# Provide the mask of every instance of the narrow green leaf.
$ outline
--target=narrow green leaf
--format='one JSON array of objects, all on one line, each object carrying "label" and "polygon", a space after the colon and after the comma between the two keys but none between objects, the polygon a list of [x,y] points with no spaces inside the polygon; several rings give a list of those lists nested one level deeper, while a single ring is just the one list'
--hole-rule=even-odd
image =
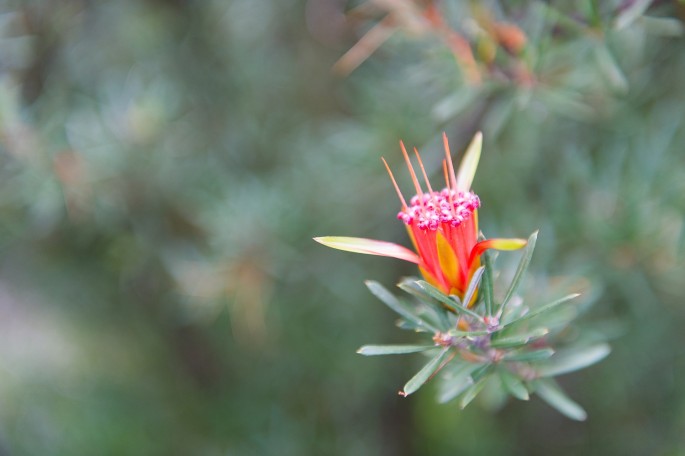
[{"label": "narrow green leaf", "polygon": [[536,91],[536,98],[540,99],[550,111],[575,119],[594,119],[597,115],[596,111],[576,92],[569,90],[565,90],[557,88],[541,88]]},{"label": "narrow green leaf", "polygon": [[526,247],[525,247],[515,275],[505,296],[501,305],[500,311],[502,314],[508,303],[515,294],[527,270],[530,263],[537,239],[538,231],[535,231],[529,238]]},{"label": "narrow green leaf", "polygon": [[525,362],[538,361],[547,359],[555,353],[554,349],[548,348],[543,349],[530,351],[526,349],[518,350],[507,354],[502,358],[506,361],[515,362]]},{"label": "narrow green leaf", "polygon": [[480,122],[483,127],[483,129],[487,131],[490,139],[494,139],[498,138],[502,130],[505,126],[510,124],[510,119],[516,108],[515,104],[516,104],[513,96],[506,96],[493,101],[491,107]]},{"label": "narrow green leaf", "polygon": [[[454,322],[450,320],[449,316],[451,313],[447,312],[444,306],[438,303],[417,284],[415,280],[410,280],[406,279],[397,284],[398,287],[404,291],[418,298],[422,305],[426,306],[426,311],[430,313],[434,318],[430,319],[444,332],[454,326]],[[425,315],[417,314],[421,317]]]},{"label": "narrow green leaf", "polygon": [[449,297],[453,302],[453,304],[459,307],[465,307],[462,301],[459,296],[455,295],[449,295]]},{"label": "narrow green leaf", "polygon": [[449,335],[456,337],[472,337],[481,336],[489,334],[490,333],[486,330],[472,331],[463,331],[452,329],[451,328],[448,332]]},{"label": "narrow green leaf", "polygon": [[482,89],[473,87],[467,85],[460,89],[458,89],[450,95],[443,99],[434,106],[431,112],[432,116],[440,123],[445,123],[450,119],[473,105],[472,102],[482,93]]},{"label": "narrow green leaf", "polygon": [[448,297],[439,290],[428,283],[424,281],[418,281],[417,284],[433,298],[445,304],[447,307],[456,312],[468,315],[483,323],[482,317],[476,313],[464,306],[457,303],[452,297]]},{"label": "narrow green leaf", "polygon": [[485,267],[485,271],[482,280],[481,292],[482,292],[486,310],[486,314],[489,316],[493,315],[494,304],[493,299],[494,299],[493,282],[493,269],[491,253],[487,251],[483,253],[482,257]]},{"label": "narrow green leaf", "polygon": [[463,303],[470,303],[477,289],[483,275],[485,268],[484,266],[480,266],[474,273],[470,282],[464,295]]},{"label": "narrow green leaf", "polygon": [[366,281],[365,283],[371,292],[390,308],[401,316],[410,323],[414,324],[420,329],[427,330],[434,333],[439,331],[436,327],[430,324],[416,315],[413,311],[403,304],[391,293],[387,289],[377,282],[373,281]]},{"label": "narrow green leaf", "polygon": [[477,364],[475,369],[471,373],[471,379],[473,380],[474,384],[484,377],[489,374],[492,369],[492,364]]},{"label": "narrow green leaf", "polygon": [[[420,284],[421,280],[413,279],[405,279],[396,285],[401,289],[406,292],[416,297],[422,302],[433,304],[435,303],[435,298],[424,289]],[[435,307],[443,307],[440,305],[436,304]]]},{"label": "narrow green leaf", "polygon": [[396,285],[404,291],[422,300],[431,300],[432,298],[429,294],[424,291],[422,287],[418,283],[419,279],[412,277],[405,277]]},{"label": "narrow green leaf", "polygon": [[583,421],[587,418],[587,413],[581,406],[569,398],[561,389],[556,382],[550,379],[541,379],[533,382],[535,391],[544,401],[564,415],[574,420]]},{"label": "narrow green leaf", "polygon": [[449,330],[453,326],[446,317],[448,312],[443,308],[441,308],[437,305],[429,304],[423,301],[422,301],[414,305],[413,303],[411,308],[413,308],[416,316],[432,327],[437,329],[442,332]]},{"label": "narrow green leaf", "polygon": [[479,381],[466,389],[460,401],[459,405],[462,410],[471,403],[475,398],[482,390],[486,384],[487,378],[484,378]]},{"label": "narrow green leaf", "polygon": [[448,314],[444,309],[431,308],[430,310],[436,315],[437,319],[437,323],[440,328],[442,332],[448,331],[452,327],[454,326],[454,323],[449,319]]},{"label": "narrow green leaf", "polygon": [[430,361],[416,374],[406,383],[401,394],[406,397],[416,391],[440,368],[441,364],[449,351],[451,347],[446,347]]},{"label": "narrow green leaf", "polygon": [[499,314],[500,316],[500,324],[502,328],[508,325],[511,321],[517,320],[530,311],[530,308],[524,304],[523,298],[519,296],[514,296],[504,312]]},{"label": "narrow green leaf", "polygon": [[400,318],[395,323],[397,327],[403,330],[408,330],[418,332],[427,332],[427,330],[421,324],[421,326],[411,321],[408,321],[404,319]]},{"label": "narrow green leaf", "polygon": [[575,292],[574,294],[570,294],[550,303],[543,305],[512,321],[504,323],[504,326],[508,326],[512,324],[517,323],[528,320],[539,315],[553,310],[559,306],[581,295]]},{"label": "narrow green leaf", "polygon": [[415,353],[437,348],[435,345],[365,345],[358,349],[357,353],[367,356],[382,355],[405,354]]},{"label": "narrow green leaf", "polygon": [[627,4],[628,6],[622,10],[622,11],[615,19],[614,25],[615,29],[619,30],[626,27],[643,15],[652,2],[654,0],[636,0]]},{"label": "narrow green leaf", "polygon": [[596,1],[591,1],[587,3],[589,7],[590,23],[593,27],[598,28],[602,27],[602,21],[599,9]]},{"label": "narrow green leaf", "polygon": [[529,394],[527,389],[523,383],[520,379],[505,368],[500,368],[498,372],[501,383],[505,390],[513,396],[521,400],[525,401],[529,400]]},{"label": "narrow green leaf", "polygon": [[439,403],[446,403],[453,399],[463,392],[474,383],[470,373],[474,370],[475,366],[474,364],[464,363],[452,374],[445,378],[441,384],[437,399]]},{"label": "narrow green leaf", "polygon": [[546,363],[538,369],[538,375],[545,377],[554,376],[571,372],[587,367],[598,362],[607,356],[611,350],[608,344],[604,343],[587,347],[583,347],[579,349],[572,349],[559,352]]},{"label": "narrow green leaf", "polygon": [[628,80],[624,73],[607,47],[603,45],[599,45],[593,49],[595,59],[601,72],[605,77],[613,89],[621,93],[627,92],[629,88]]},{"label": "narrow green leaf", "polygon": [[525,345],[531,341],[543,337],[549,333],[548,328],[537,328],[524,334],[502,337],[491,341],[491,346],[495,348],[504,348]]},{"label": "narrow green leaf", "polygon": [[474,383],[479,381],[485,377],[489,374],[493,367],[493,365],[491,364],[483,364],[478,367],[479,368],[474,369],[471,375],[472,379],[473,379]]},{"label": "narrow green leaf", "polygon": [[395,296],[379,283],[375,281],[367,280],[365,284],[373,294],[392,309],[404,316],[405,312],[403,307]]},{"label": "narrow green leaf", "polygon": [[685,31],[685,28],[682,22],[676,18],[662,17],[642,16],[640,19],[640,23],[644,26],[647,33],[660,36],[675,37],[681,37]]},{"label": "narrow green leaf", "polygon": [[565,13],[551,5],[544,2],[537,2],[536,5],[541,9],[543,14],[549,20],[550,24],[556,25],[555,22],[569,29],[575,33],[585,33],[587,32],[585,23]]}]

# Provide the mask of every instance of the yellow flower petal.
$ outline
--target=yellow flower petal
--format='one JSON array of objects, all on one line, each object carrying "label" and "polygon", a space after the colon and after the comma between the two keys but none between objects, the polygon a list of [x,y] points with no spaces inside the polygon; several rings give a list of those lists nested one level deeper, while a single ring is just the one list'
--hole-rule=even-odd
[{"label": "yellow flower petal", "polygon": [[437,232],[436,240],[437,246],[438,258],[442,274],[451,285],[458,280],[459,276],[459,266],[457,257],[447,239],[443,236],[441,232]]},{"label": "yellow flower petal", "polygon": [[470,190],[478,165],[480,157],[482,145],[482,132],[477,132],[467,149],[464,156],[461,161],[456,178],[456,186],[458,191],[466,192]]},{"label": "yellow flower petal", "polygon": [[422,275],[426,281],[427,282],[431,285],[439,289],[441,289],[441,285],[438,281],[428,270],[423,267],[419,265],[419,269]]}]

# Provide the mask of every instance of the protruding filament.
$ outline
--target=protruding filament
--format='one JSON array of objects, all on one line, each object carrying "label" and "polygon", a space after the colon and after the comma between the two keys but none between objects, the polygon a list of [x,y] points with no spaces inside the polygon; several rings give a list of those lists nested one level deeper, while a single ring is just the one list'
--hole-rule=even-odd
[{"label": "protruding filament", "polygon": [[402,208],[403,210],[407,209],[407,204],[402,194],[391,170],[385,159],[382,156],[381,158],[389,175],[393,185],[402,204]]},{"label": "protruding filament", "polygon": [[446,160],[443,160],[442,165],[443,163],[443,171],[446,184],[446,187],[448,191],[448,198],[450,209],[450,210],[454,215],[454,207],[452,195],[452,191],[450,189],[448,172]]},{"label": "protruding filament", "polygon": [[457,182],[455,173],[451,157],[451,153],[449,147],[447,135],[443,131],[443,140],[445,151],[446,159],[448,164],[449,172],[450,170],[451,185],[448,185],[448,188],[453,188],[456,192],[457,188]]},{"label": "protruding filament", "polygon": [[408,154],[404,145],[402,141],[400,141],[400,145],[408,168],[418,196],[419,196],[421,202],[423,202],[423,193],[418,180],[416,174],[412,165]]},{"label": "protruding filament", "polygon": [[429,192],[431,194],[433,194],[433,190],[431,186],[426,172],[419,153],[417,149],[415,148],[414,147],[414,152],[416,156],[422,172],[425,181]]}]

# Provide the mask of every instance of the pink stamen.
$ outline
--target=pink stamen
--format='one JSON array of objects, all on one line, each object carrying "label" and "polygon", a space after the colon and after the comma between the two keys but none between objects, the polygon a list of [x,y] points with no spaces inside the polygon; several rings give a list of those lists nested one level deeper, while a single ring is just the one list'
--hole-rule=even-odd
[{"label": "pink stamen", "polygon": [[445,188],[440,192],[433,192],[416,196],[411,199],[409,207],[403,209],[397,216],[407,224],[411,225],[416,221],[416,226],[422,230],[436,231],[442,226],[445,231],[450,227],[457,227],[471,218],[473,213],[480,205],[479,197],[471,192],[459,194],[449,188]]}]

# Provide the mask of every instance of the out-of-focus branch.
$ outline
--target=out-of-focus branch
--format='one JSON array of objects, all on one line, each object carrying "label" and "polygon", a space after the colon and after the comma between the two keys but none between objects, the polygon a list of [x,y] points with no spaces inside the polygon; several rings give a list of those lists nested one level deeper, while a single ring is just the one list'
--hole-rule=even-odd
[{"label": "out-of-focus branch", "polygon": [[433,34],[443,41],[453,53],[468,83],[479,83],[481,79],[480,71],[468,40],[448,26],[443,17],[442,13],[433,1],[424,2],[405,0],[373,0],[352,11],[349,15],[354,15],[362,12],[379,11],[386,12],[386,16],[376,25],[369,30],[353,47],[340,58],[333,67],[334,72],[341,75],[347,75],[353,71],[374,53],[395,31],[400,30],[410,34],[419,35]]}]

